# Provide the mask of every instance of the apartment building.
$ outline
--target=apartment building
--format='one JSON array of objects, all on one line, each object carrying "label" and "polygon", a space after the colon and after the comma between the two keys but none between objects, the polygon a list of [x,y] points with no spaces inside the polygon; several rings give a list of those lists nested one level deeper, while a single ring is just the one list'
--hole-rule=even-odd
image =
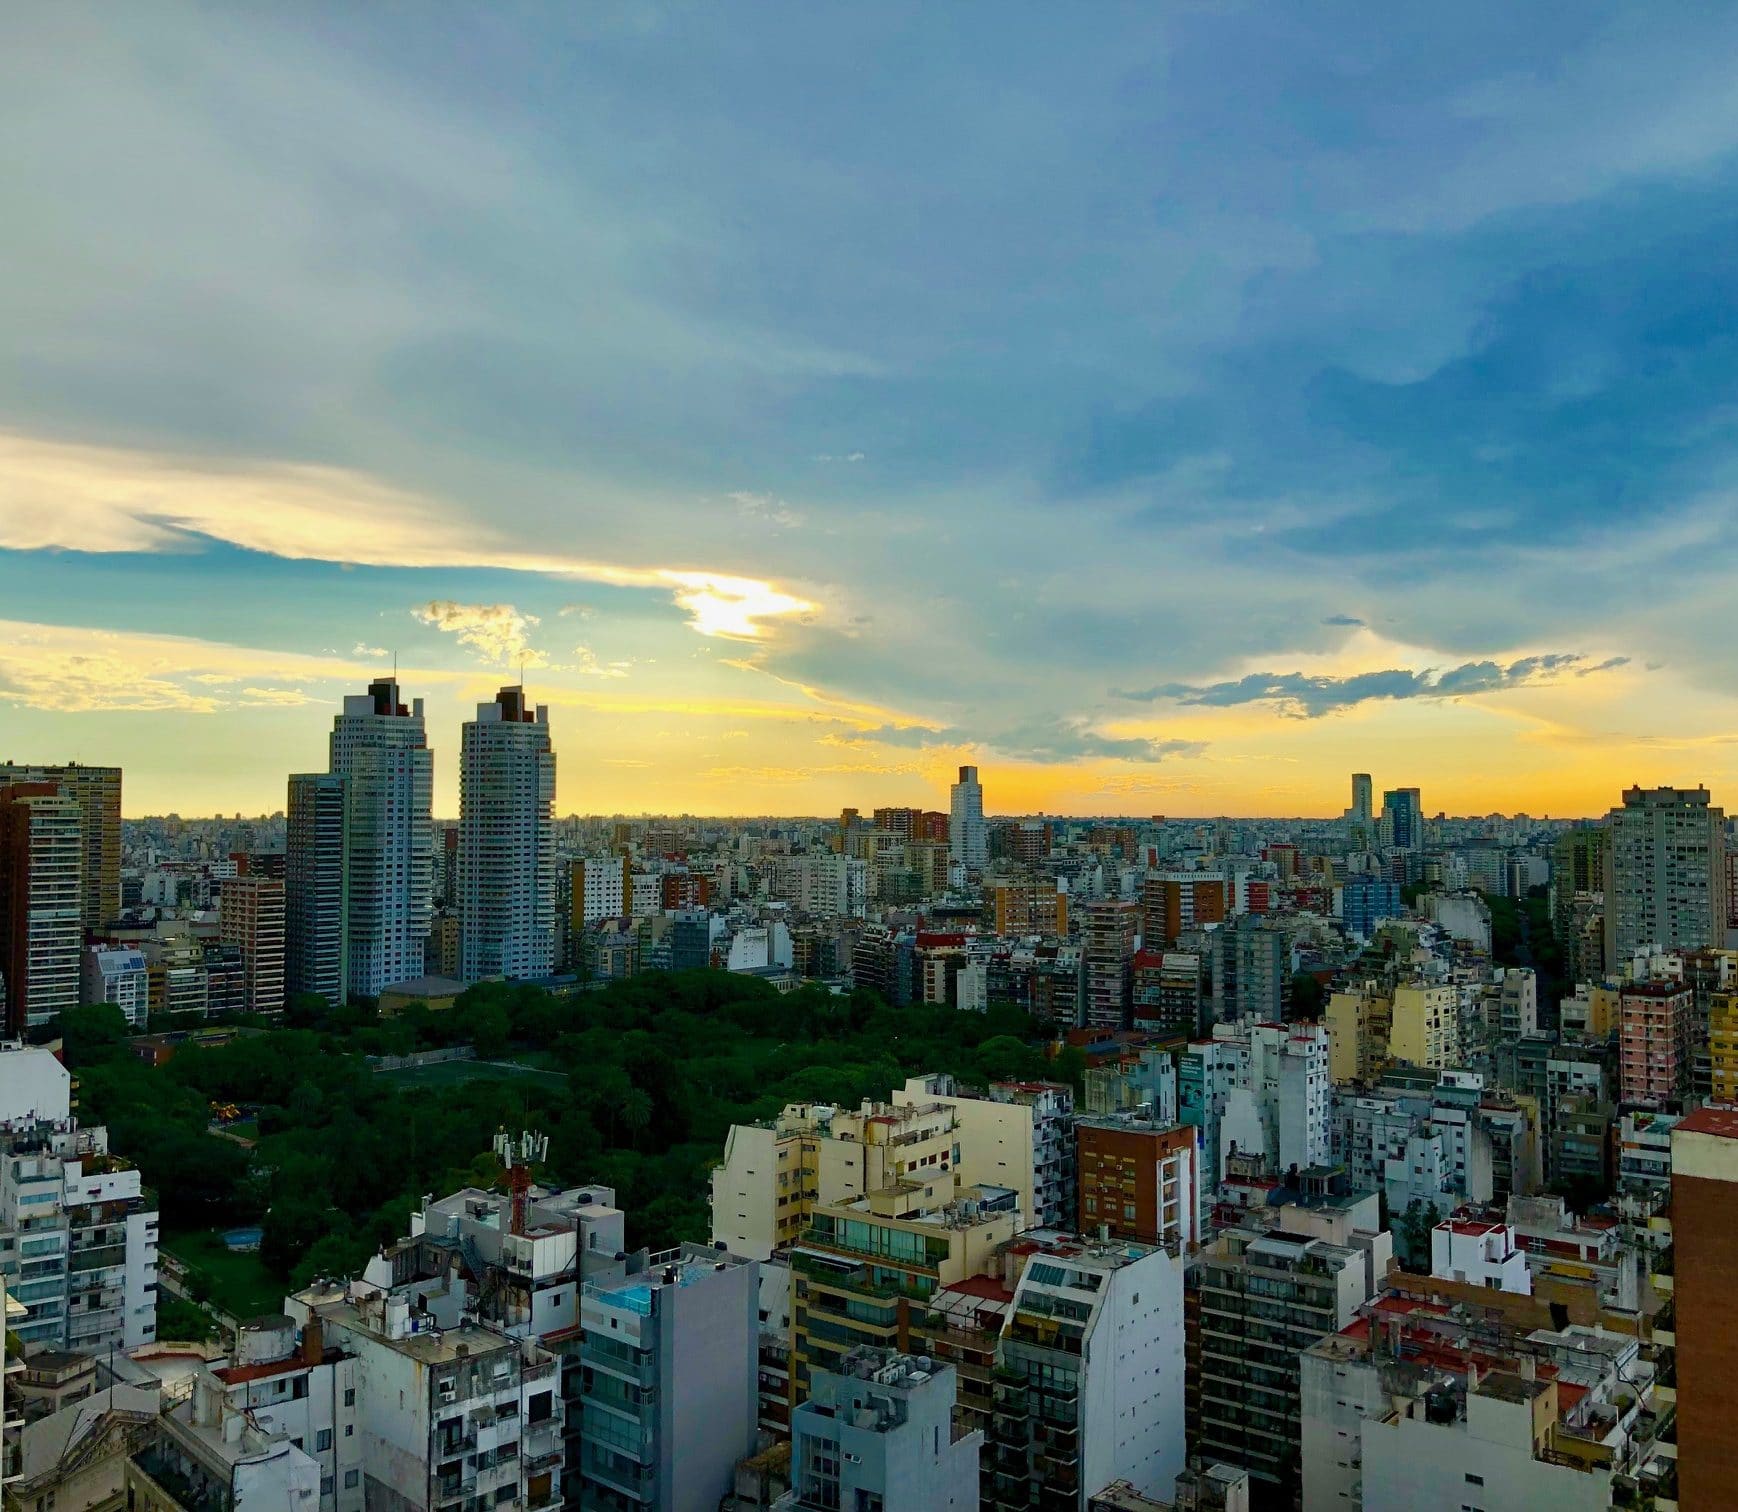
[{"label": "apartment building", "polygon": [[6,1027],[13,1035],[48,1023],[80,1002],[81,976],[84,848],[79,805],[51,782],[16,781],[0,787],[0,978],[4,982]]},{"label": "apartment building", "polygon": [[1073,1225],[1080,1233],[1191,1250],[1198,1238],[1201,1200],[1200,1137],[1195,1127],[1129,1113],[1079,1118],[1075,1123],[1080,1206]]},{"label": "apartment building", "polygon": [[11,1297],[25,1307],[25,1315],[9,1325],[20,1338],[33,1346],[88,1352],[134,1347],[155,1339],[159,1216],[148,1200],[136,1167],[108,1153],[106,1128],[80,1126],[71,1113],[71,1076],[50,1051],[0,1043],[0,1274]]},{"label": "apartment building", "polygon": [[951,1366],[885,1349],[861,1347],[844,1356],[837,1371],[814,1371],[809,1399],[791,1414],[791,1498],[787,1512],[839,1512],[843,1509],[882,1509],[887,1512],[975,1512],[979,1502],[981,1431],[955,1432],[953,1421],[956,1373]]},{"label": "apartment building", "polygon": [[1185,1462],[1184,1261],[1174,1251],[1128,1243],[1106,1244],[1055,1233],[1022,1235],[1021,1246],[1035,1245],[1024,1261],[1000,1338],[994,1382],[995,1397],[984,1483],[986,1498],[1001,1508],[1084,1509],[1095,1492],[1119,1480],[1147,1496],[1168,1495]]},{"label": "apartment building", "polygon": [[284,881],[261,874],[249,874],[226,880],[220,898],[220,939],[239,949],[243,970],[246,1011],[275,1018],[283,1012],[286,992],[286,894]]},{"label": "apartment building", "polygon": [[149,1010],[149,976],[145,956],[140,949],[95,945],[85,949],[82,961],[82,998],[84,1002],[112,1004],[120,1009],[131,1027],[142,1029],[147,1026]]},{"label": "apartment building", "polygon": [[1694,948],[1725,944],[1727,894],[1723,809],[1711,804],[1707,789],[1629,788],[1608,815],[1604,867],[1605,958],[1610,965],[1627,959],[1642,945]]},{"label": "apartment building", "polygon": [[1415,982],[1399,986],[1394,990],[1388,1048],[1391,1060],[1429,1069],[1443,1069],[1461,1064],[1462,1050],[1458,990],[1452,985],[1433,985]]},{"label": "apartment building", "polygon": [[426,740],[422,699],[405,706],[396,677],[371,682],[365,694],[346,696],[330,737],[330,774],[344,780],[347,994],[376,999],[384,988],[423,976],[433,896],[432,756]]},{"label": "apartment building", "polygon": [[1374,1082],[1388,1065],[1394,1006],[1390,992],[1378,982],[1365,981],[1331,994],[1323,1018],[1329,1037],[1329,1075],[1335,1085],[1366,1085]]},{"label": "apartment building", "polygon": [[890,1095],[894,1106],[948,1108],[957,1122],[957,1151],[953,1166],[961,1184],[1005,1186],[1015,1189],[1022,1214],[1035,1226],[1067,1226],[1072,1220],[1075,1202],[1075,1155],[1072,1127],[1074,1107],[1072,1088],[1061,1082],[998,1082],[979,1092],[961,1091],[950,1075],[934,1073],[911,1077]]},{"label": "apartment building", "polygon": [[1691,1029],[1694,1009],[1692,988],[1671,979],[1629,982],[1620,989],[1618,1014],[1619,1092],[1624,1105],[1660,1109],[1677,1105],[1689,1094],[1691,1082]]},{"label": "apartment building", "polygon": [[555,969],[556,919],[556,860],[553,823],[556,766],[546,706],[528,707],[522,686],[503,687],[492,702],[478,705],[475,719],[461,726],[460,807],[456,902],[461,923],[461,978],[466,981],[500,978],[535,979],[547,976]]},{"label": "apartment building", "polygon": [[858,1111],[843,1110],[822,1104],[791,1104],[769,1123],[731,1126],[721,1163],[713,1169],[711,1184],[712,1239],[732,1252],[758,1260],[791,1246],[802,1236],[816,1205],[853,1200],[905,1180],[920,1180],[944,1202],[960,1189],[960,1119],[955,1107],[935,1102],[879,1104],[866,1100]]},{"label": "apartment building", "polygon": [[1069,927],[1069,894],[1054,878],[1036,879],[999,879],[985,883],[985,912],[991,931],[1001,937],[1036,935],[1065,937]]},{"label": "apartment building", "polygon": [[1149,948],[1160,949],[1177,941],[1184,933],[1224,922],[1231,912],[1227,883],[1223,877],[1204,873],[1181,872],[1148,876],[1142,884],[1142,930],[1144,942]]},{"label": "apartment building", "polygon": [[288,778],[285,876],[285,986],[287,995],[313,994],[335,1007],[346,1000],[349,926],[347,788],[344,776],[329,773],[294,774]]},{"label": "apartment building", "polygon": [[1115,899],[1099,899],[1086,902],[1080,906],[1082,959],[1080,1023],[1089,1029],[1114,1030],[1127,1027],[1132,1009],[1133,963],[1140,937],[1140,913],[1136,903]]},{"label": "apartment building", "polygon": [[80,848],[80,921],[83,934],[101,933],[121,908],[121,816],[122,768],[69,765],[25,765],[0,762],[0,788],[21,784],[48,784],[77,807]]},{"label": "apartment building", "polygon": [[582,1292],[580,1352],[584,1385],[578,1505],[610,1512],[710,1512],[732,1487],[735,1465],[755,1450],[758,1409],[757,1267],[754,1262],[705,1246],[687,1245],[631,1259],[626,1272],[586,1282]]},{"label": "apartment building", "polygon": [[1133,959],[1133,1027],[1160,1033],[1175,1033],[1191,1039],[1205,1032],[1206,978],[1205,964],[1200,953],[1191,951],[1143,949]]},{"label": "apartment building", "polygon": [[1223,1235],[1200,1254],[1190,1300],[1197,1320],[1190,1342],[1190,1453],[1248,1469],[1257,1498],[1269,1505],[1288,1505],[1302,1483],[1301,1351],[1349,1325],[1366,1299],[1366,1262],[1358,1250],[1288,1233],[1236,1229]]},{"label": "apartment building", "polygon": [[556,1357],[533,1344],[465,1320],[461,1296],[439,1286],[387,1287],[391,1269],[377,1259],[359,1282],[317,1284],[286,1298],[285,1312],[306,1339],[311,1333],[355,1360],[355,1437],[359,1442],[364,1506],[390,1506],[397,1512],[432,1512],[459,1504],[557,1508],[562,1505],[564,1454]]},{"label": "apartment building", "polygon": [[791,1249],[792,1313],[791,1385],[794,1403],[807,1396],[813,1369],[837,1369],[842,1356],[860,1344],[905,1347],[914,1327],[921,1329],[932,1299],[945,1287],[995,1272],[997,1251],[1025,1227],[1011,1188],[953,1187],[950,1176],[928,1181],[906,1180],[853,1200],[815,1205],[799,1242]]},{"label": "apartment building", "polygon": [[199,1365],[193,1372],[188,1396],[164,1411],[150,1447],[141,1457],[149,1477],[160,1486],[195,1492],[186,1504],[249,1505],[249,1498],[285,1493],[288,1507],[304,1505],[312,1512],[358,1512],[364,1507],[363,1440],[359,1435],[358,1362],[343,1346],[326,1341],[317,1321],[299,1329],[289,1316],[266,1316],[242,1323],[229,1358]]}]

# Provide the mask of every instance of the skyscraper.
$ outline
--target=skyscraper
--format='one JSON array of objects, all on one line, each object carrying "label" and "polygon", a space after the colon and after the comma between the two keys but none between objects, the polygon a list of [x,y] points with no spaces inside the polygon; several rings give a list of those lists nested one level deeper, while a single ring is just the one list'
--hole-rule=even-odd
[{"label": "skyscraper", "polygon": [[7,1032],[14,1035],[51,1020],[80,1001],[83,931],[81,922],[83,849],[80,807],[53,782],[15,782],[0,789],[0,971],[4,976]]},{"label": "skyscraper", "polygon": [[550,975],[555,966],[556,888],[553,812],[556,770],[546,706],[527,709],[522,686],[502,688],[493,703],[478,705],[477,718],[463,724],[457,892],[461,936],[461,975],[467,982],[496,977],[535,978]]},{"label": "skyscraper", "polygon": [[287,819],[285,950],[286,984],[288,995],[315,994],[334,1007],[345,1001],[348,923],[345,796],[344,778],[329,774],[297,774],[289,777]]},{"label": "skyscraper", "polygon": [[1610,810],[1604,864],[1606,965],[1613,970],[1643,944],[1656,944],[1670,949],[1724,946],[1727,909],[1723,809],[1711,805],[1708,789],[1631,788],[1624,791],[1621,806]]},{"label": "skyscraper", "polygon": [[984,817],[983,794],[976,766],[960,766],[958,781],[951,787],[951,807],[949,833],[952,861],[961,865],[968,871],[981,871],[987,861],[987,830]]},{"label": "skyscraper", "polygon": [[365,694],[347,696],[330,738],[331,773],[345,779],[348,889],[347,990],[350,996],[376,997],[384,987],[422,975],[432,909],[433,850],[432,803],[432,756],[427,746],[421,698],[407,708],[400,700],[397,678],[376,679]]},{"label": "skyscraper", "polygon": [[1381,825],[1381,842],[1384,848],[1417,849],[1423,845],[1423,822],[1421,796],[1419,788],[1403,788],[1384,792]]},{"label": "skyscraper", "polygon": [[240,948],[247,1012],[277,1016],[285,1006],[286,897],[284,880],[251,873],[225,880],[219,899],[221,940]]},{"label": "skyscraper", "polygon": [[1080,1023],[1087,1028],[1115,1031],[1128,1027],[1132,1005],[1133,963],[1140,936],[1140,908],[1133,900],[1087,900],[1080,909],[1082,962]]},{"label": "skyscraper", "polygon": [[20,782],[53,784],[79,807],[82,850],[80,907],[82,928],[87,932],[101,931],[120,909],[122,769],[115,767],[90,767],[75,763],[57,766],[0,764],[0,787]]},{"label": "skyscraper", "polygon": [[1369,826],[1373,817],[1373,783],[1371,775],[1366,773],[1353,773],[1352,778],[1352,801],[1348,816],[1353,822]]}]

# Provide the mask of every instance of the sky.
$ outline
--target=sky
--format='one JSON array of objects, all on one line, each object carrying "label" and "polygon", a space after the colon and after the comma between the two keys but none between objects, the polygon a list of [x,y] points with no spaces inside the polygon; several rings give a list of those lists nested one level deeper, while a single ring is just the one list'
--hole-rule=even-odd
[{"label": "sky", "polygon": [[894,802],[942,806],[956,764],[978,764],[992,813],[1331,815],[1349,803],[1349,772],[1422,789],[1427,812],[1600,813],[1629,782],[1733,785],[1738,769],[1738,89],[1738,7],[1485,2],[1382,10],[1340,3],[873,4],[121,5],[71,2],[11,16],[0,77],[0,758],[122,764],[128,813],[275,811],[288,772],[319,769],[339,699],[390,667],[428,707],[438,812],[456,812],[458,724],[506,681],[551,706],[562,813],[814,814]]}]

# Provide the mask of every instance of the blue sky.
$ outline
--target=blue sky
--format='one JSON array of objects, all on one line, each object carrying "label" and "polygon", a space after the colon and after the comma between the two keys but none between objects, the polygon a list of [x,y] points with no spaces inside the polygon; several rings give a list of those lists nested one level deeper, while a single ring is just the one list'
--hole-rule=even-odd
[{"label": "blue sky", "polygon": [[1738,11],[1701,5],[1477,5],[1391,14],[1340,4],[813,6],[183,7],[41,6],[19,20],[0,64],[12,148],[0,162],[0,725],[9,754],[124,762],[131,810],[279,807],[285,770],[314,764],[336,698],[394,652],[449,759],[465,709],[519,663],[554,708],[564,810],[820,811],[848,802],[935,801],[953,762],[984,766],[992,810],[1334,813],[1353,768],[1454,811],[1602,809],[1623,781],[1720,781],[1732,767],[1733,465],[1738,453],[1737,99],[1728,82]]}]

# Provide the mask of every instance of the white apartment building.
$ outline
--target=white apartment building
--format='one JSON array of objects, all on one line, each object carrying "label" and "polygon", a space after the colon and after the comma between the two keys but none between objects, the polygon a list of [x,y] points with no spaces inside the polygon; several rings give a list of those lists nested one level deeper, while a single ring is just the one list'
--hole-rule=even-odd
[{"label": "white apartment building", "polygon": [[[1224,1160],[1234,1144],[1239,1154],[1261,1153],[1269,1170],[1277,1174],[1327,1165],[1331,1158],[1330,1099],[1330,1037],[1325,1025],[1261,1023],[1228,1033],[1248,1049],[1233,1056],[1231,1085],[1225,1099],[1218,1135],[1221,1179]],[[1215,1026],[1216,1037],[1230,1026]]]},{"label": "white apartment building", "polygon": [[289,1316],[267,1317],[242,1323],[230,1359],[200,1365],[194,1372],[189,1396],[161,1415],[161,1433],[143,1459],[146,1474],[167,1472],[220,1505],[264,1505],[317,1512],[360,1512],[364,1506],[363,1439],[358,1435],[360,1378],[357,1358],[325,1337],[317,1324],[300,1331]]},{"label": "white apartment building", "polygon": [[983,803],[983,791],[976,766],[960,766],[958,780],[950,789],[950,814],[949,837],[951,862],[970,872],[981,871],[988,860],[988,839]]},{"label": "white apartment building", "polygon": [[574,901],[577,906],[575,924],[580,928],[594,927],[602,920],[624,918],[630,913],[626,891],[627,874],[622,857],[587,857],[573,862]]},{"label": "white apartment building", "polygon": [[81,1128],[70,1114],[71,1076],[51,1053],[14,1044],[0,1044],[0,1269],[9,1294],[26,1308],[26,1316],[10,1326],[28,1344],[90,1352],[137,1346],[155,1339],[159,1215],[147,1207],[138,1170],[108,1153],[105,1128]]},{"label": "white apartment building", "polygon": [[1185,1463],[1183,1259],[1164,1249],[1129,1243],[1102,1244],[1051,1231],[1023,1234],[1018,1242],[1036,1245],[1021,1271],[999,1340],[990,1452],[982,1472],[986,1497],[1047,1506],[1074,1505],[1083,1509],[1098,1490],[1119,1480],[1150,1497],[1168,1496]]},{"label": "white apartment building", "polygon": [[894,1090],[890,1099],[896,1107],[944,1107],[952,1110],[958,1123],[955,1173],[961,1184],[1011,1187],[1018,1195],[1020,1210],[1035,1227],[1073,1228],[1076,1192],[1072,1088],[1060,1083],[994,1083],[983,1093],[960,1093],[951,1075],[932,1073],[910,1077],[903,1088]]},{"label": "white apartment building", "polygon": [[1473,1218],[1451,1218],[1434,1226],[1431,1241],[1431,1274],[1435,1277],[1516,1294],[1531,1295],[1533,1288],[1525,1250],[1521,1248],[1512,1225]]},{"label": "white apartment building", "polygon": [[87,1003],[108,1003],[120,1008],[131,1026],[142,1029],[147,1025],[149,1013],[149,976],[145,956],[139,949],[128,947],[93,946],[86,951],[83,960],[83,1001]]},{"label": "white apartment building", "polygon": [[377,997],[386,986],[423,976],[431,916],[433,880],[432,757],[426,741],[422,699],[403,705],[395,677],[373,681],[365,694],[346,696],[330,738],[330,770],[346,784],[347,946],[347,992],[352,996]]},{"label": "white apartment building", "polygon": [[359,1441],[364,1504],[407,1512],[426,1512],[459,1504],[558,1509],[562,1505],[564,1452],[558,1359],[540,1347],[463,1319],[461,1298],[437,1285],[387,1288],[391,1266],[377,1257],[362,1280],[343,1286],[319,1283],[286,1299],[286,1314],[307,1335],[316,1329],[325,1346],[355,1357],[355,1436]]},{"label": "white apartment building", "polygon": [[556,768],[546,705],[527,708],[522,687],[506,687],[462,726],[457,894],[461,933],[461,977],[467,981],[501,978],[538,979],[554,971],[556,940],[556,861],[553,826]]}]

